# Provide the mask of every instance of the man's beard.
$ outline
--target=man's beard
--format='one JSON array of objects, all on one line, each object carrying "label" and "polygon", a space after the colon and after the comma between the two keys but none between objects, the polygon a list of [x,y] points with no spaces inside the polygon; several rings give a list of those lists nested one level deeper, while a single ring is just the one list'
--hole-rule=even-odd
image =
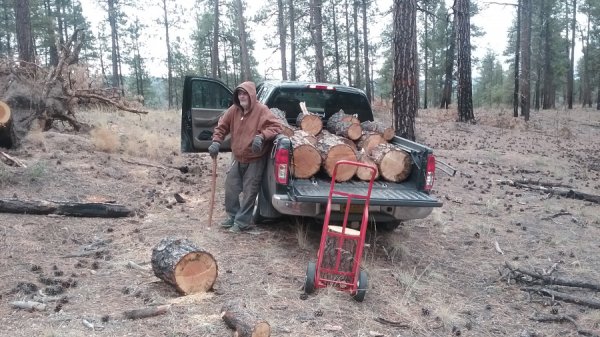
[{"label": "man's beard", "polygon": [[240,106],[245,110],[247,110],[249,108],[250,104],[250,102],[248,101],[244,102],[240,101]]}]

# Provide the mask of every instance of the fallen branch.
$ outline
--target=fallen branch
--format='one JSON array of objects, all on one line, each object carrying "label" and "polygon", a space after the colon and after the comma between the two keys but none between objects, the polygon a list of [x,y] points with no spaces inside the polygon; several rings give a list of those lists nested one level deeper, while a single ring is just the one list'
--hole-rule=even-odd
[{"label": "fallen branch", "polygon": [[547,187],[559,187],[572,188],[572,186],[557,182],[553,182],[537,180],[529,179],[521,179],[513,181],[516,183],[527,185],[531,185]]},{"label": "fallen branch", "polygon": [[591,331],[584,330],[580,328],[575,319],[567,315],[550,315],[552,316],[547,316],[531,317],[530,320],[541,322],[554,322],[559,323],[568,322],[572,323],[575,327],[577,333],[583,336],[594,337],[600,337],[599,335]]},{"label": "fallen branch", "polygon": [[181,167],[168,165],[166,166],[154,164],[135,161],[122,158],[121,159],[122,161],[131,164],[162,169],[166,169],[170,168],[179,170],[183,173],[185,173],[189,172],[189,167],[185,166],[179,166]]},{"label": "fallen branch", "polygon": [[66,93],[70,96],[80,98],[95,99],[102,102],[109,104],[121,110],[130,112],[138,114],[148,114],[148,111],[138,109],[127,106],[121,102],[116,101],[111,99],[97,94],[85,92],[80,90],[73,91],[69,89]]},{"label": "fallen branch", "polygon": [[550,276],[542,275],[538,273],[513,266],[509,262],[505,262],[506,267],[512,271],[520,273],[541,280],[543,285],[554,285],[583,288],[600,291],[600,284],[584,281],[576,280],[572,280],[555,277]]},{"label": "fallen branch", "polygon": [[410,328],[410,326],[406,323],[394,321],[391,321],[381,317],[378,317],[374,319],[376,322],[394,327],[401,328],[405,328],[403,329]]},{"label": "fallen branch", "polygon": [[0,152],[0,156],[4,157],[6,159],[10,162],[19,167],[26,168],[27,168],[27,166],[19,160],[1,151]]},{"label": "fallen branch", "polygon": [[542,218],[540,219],[543,220],[550,220],[561,216],[572,215],[570,212],[562,211],[561,212],[554,214],[554,215]]},{"label": "fallen branch", "polygon": [[38,302],[30,301],[15,301],[10,303],[13,308],[28,310],[33,311],[35,310],[40,311],[45,311],[46,309],[46,304]]},{"label": "fallen branch", "polygon": [[595,309],[600,309],[600,302],[592,299],[586,298],[582,298],[577,296],[571,295],[557,291],[551,290],[546,288],[528,287],[524,287],[520,289],[528,292],[534,292],[538,293],[542,295],[549,296],[553,298],[553,300],[561,300],[566,302],[571,303],[582,305]]},{"label": "fallen branch", "polygon": [[145,318],[152,317],[164,314],[170,309],[171,305],[169,304],[167,305],[163,305],[141,309],[130,310],[123,312],[123,316],[128,319],[132,320]]},{"label": "fallen branch", "polygon": [[547,187],[536,185],[521,183],[516,181],[510,180],[498,180],[497,182],[501,185],[507,185],[515,187],[523,188],[527,188],[533,190],[543,191],[552,195],[557,195],[572,199],[589,201],[596,203],[600,203],[600,196],[598,195],[589,194],[571,189],[567,189],[555,187]]},{"label": "fallen branch", "polygon": [[66,202],[44,201],[9,199],[0,199],[0,213],[32,214],[41,215],[55,214],[60,215],[80,217],[92,217],[115,218],[131,216],[135,212],[123,205],[103,203],[88,203]]}]

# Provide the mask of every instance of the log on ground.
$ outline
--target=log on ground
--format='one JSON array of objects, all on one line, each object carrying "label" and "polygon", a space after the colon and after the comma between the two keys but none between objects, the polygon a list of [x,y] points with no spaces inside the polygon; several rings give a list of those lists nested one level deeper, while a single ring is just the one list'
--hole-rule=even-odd
[{"label": "log on ground", "polygon": [[400,149],[393,146],[392,144],[387,143],[385,144],[380,144],[372,149],[369,155],[378,167],[380,175],[386,180],[393,182],[400,182],[406,179],[411,172],[412,166],[412,159],[408,153]]},{"label": "log on ground", "polygon": [[16,139],[15,132],[13,124],[13,120],[9,106],[5,102],[0,101],[0,147],[8,148],[12,148],[16,143]]},{"label": "log on ground", "polygon": [[186,239],[180,239],[168,237],[161,240],[157,246],[153,249],[151,261],[154,273],[157,277],[176,288],[177,291],[183,294],[189,294],[201,292],[205,292],[212,289],[218,275],[218,268],[217,263],[212,254],[198,247],[192,242]]},{"label": "log on ground", "polygon": [[[355,150],[344,142],[343,138],[332,134],[323,132],[318,141],[317,148],[322,156],[322,166],[325,172],[331,177],[333,176],[335,165],[338,161],[343,160],[356,161],[357,159]],[[341,182],[350,180],[356,174],[357,167],[352,165],[340,165],[337,170],[336,177],[336,181]]]},{"label": "log on ground", "polygon": [[[309,178],[318,172],[321,166],[322,160],[321,156],[318,150],[311,142],[311,140],[316,142],[316,138],[301,130],[299,130],[291,137],[293,158],[291,173],[294,177],[302,179]],[[312,138],[313,139],[305,137],[305,135]]]},{"label": "log on ground", "polygon": [[347,138],[354,141],[359,139],[362,134],[362,128],[360,124],[355,122],[358,120],[354,120],[353,117],[344,113],[342,109],[340,111],[332,115],[329,119],[326,125],[327,126],[327,130],[334,134]]},{"label": "log on ground", "polygon": [[14,199],[0,199],[0,213],[32,214],[41,215],[55,214],[60,215],[82,217],[95,217],[114,218],[131,216],[134,212],[125,206],[117,204],[105,203],[83,203],[71,202],[37,201]]},{"label": "log on ground", "polygon": [[269,323],[259,318],[253,313],[250,312],[246,306],[238,301],[229,301],[223,305],[221,312],[221,316],[228,327],[235,330],[234,336],[241,337],[269,337],[271,331]]},{"label": "log on ground", "polygon": [[361,124],[362,129],[366,131],[375,132],[381,134],[384,139],[389,142],[391,140],[392,140],[395,134],[395,130],[391,127],[385,127],[382,123],[378,122],[370,121],[366,121],[362,123]]}]

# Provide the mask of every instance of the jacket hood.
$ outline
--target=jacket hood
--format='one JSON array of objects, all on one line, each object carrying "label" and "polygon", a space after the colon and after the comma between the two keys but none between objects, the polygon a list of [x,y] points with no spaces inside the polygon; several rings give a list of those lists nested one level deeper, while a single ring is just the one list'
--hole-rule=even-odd
[{"label": "jacket hood", "polygon": [[238,93],[241,89],[249,94],[250,101],[250,105],[247,111],[251,111],[252,109],[256,104],[257,98],[256,91],[256,87],[255,83],[250,81],[247,81],[242,83],[236,87],[233,93],[233,98],[234,104],[241,108],[241,106],[238,97]]}]

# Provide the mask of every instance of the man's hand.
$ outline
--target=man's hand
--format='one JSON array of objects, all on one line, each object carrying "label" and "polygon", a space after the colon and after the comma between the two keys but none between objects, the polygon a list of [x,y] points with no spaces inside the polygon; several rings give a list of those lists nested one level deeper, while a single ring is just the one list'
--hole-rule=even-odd
[{"label": "man's hand", "polygon": [[256,135],[252,143],[252,150],[254,153],[258,153],[262,150],[263,146],[264,139],[263,138],[261,135]]},{"label": "man's hand", "polygon": [[219,152],[220,145],[221,144],[217,142],[213,142],[208,148],[208,151],[210,155],[212,158],[216,158]]}]

